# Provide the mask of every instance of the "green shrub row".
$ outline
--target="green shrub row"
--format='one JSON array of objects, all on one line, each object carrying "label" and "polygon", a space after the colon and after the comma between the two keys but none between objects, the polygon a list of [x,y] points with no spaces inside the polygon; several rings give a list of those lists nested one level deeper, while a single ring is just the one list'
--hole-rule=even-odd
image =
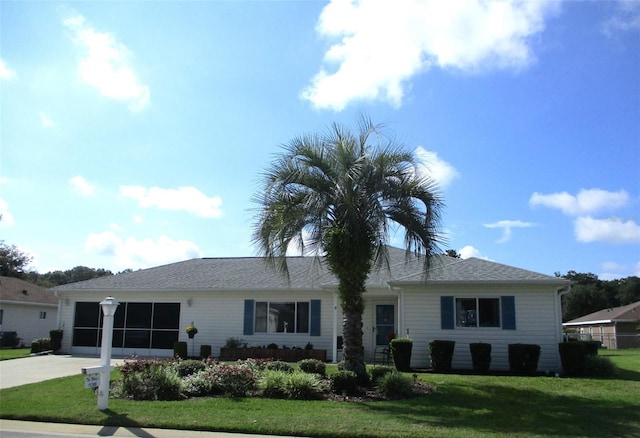
[{"label": "green shrub row", "polygon": [[49,338],[40,338],[32,341],[31,346],[31,354],[35,354],[53,350],[52,349],[51,346],[51,339]]},{"label": "green shrub row", "polygon": [[578,377],[582,376],[589,377],[610,377],[615,372],[615,367],[609,359],[596,356],[601,343],[597,341],[574,341],[564,342],[558,345],[564,375],[568,377]]}]

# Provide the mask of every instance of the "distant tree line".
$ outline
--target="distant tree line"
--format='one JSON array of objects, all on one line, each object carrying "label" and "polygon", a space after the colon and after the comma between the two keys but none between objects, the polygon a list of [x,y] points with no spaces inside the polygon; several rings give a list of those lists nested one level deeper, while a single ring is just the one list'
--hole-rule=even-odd
[{"label": "distant tree line", "polygon": [[564,276],[556,272],[556,276],[568,279],[574,282],[570,292],[563,297],[563,322],[568,321],[604,309],[622,306],[640,301],[640,278],[636,276],[613,280],[602,280],[592,273],[579,273],[575,271],[569,271]]},{"label": "distant tree line", "polygon": [[[15,245],[9,245],[0,240],[0,275],[4,276],[18,278],[48,288],[74,282],[82,281],[104,276],[114,275],[112,271],[100,268],[96,269],[83,266],[78,266],[64,271],[58,270],[41,274],[28,268],[32,260],[32,257],[18,249]],[[132,270],[128,269],[119,273],[129,272]]]}]

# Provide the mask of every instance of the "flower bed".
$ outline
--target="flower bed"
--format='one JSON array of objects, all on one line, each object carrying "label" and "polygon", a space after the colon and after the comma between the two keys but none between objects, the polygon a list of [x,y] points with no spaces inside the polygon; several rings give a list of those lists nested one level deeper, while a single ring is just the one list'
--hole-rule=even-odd
[{"label": "flower bed", "polygon": [[297,362],[304,359],[314,359],[326,361],[326,350],[306,349],[280,349],[258,348],[226,348],[222,347],[219,360],[224,361],[232,361],[248,359],[265,359],[280,360],[286,362]]}]

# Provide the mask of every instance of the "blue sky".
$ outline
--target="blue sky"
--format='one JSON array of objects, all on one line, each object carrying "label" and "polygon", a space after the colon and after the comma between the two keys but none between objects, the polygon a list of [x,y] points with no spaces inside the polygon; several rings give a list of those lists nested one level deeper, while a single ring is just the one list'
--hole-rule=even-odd
[{"label": "blue sky", "polygon": [[339,1],[0,2],[0,239],[30,254],[39,273],[81,265],[114,270],[137,269],[195,257],[255,256],[250,238],[260,174],[288,140],[300,134],[324,130],[333,121],[354,127],[360,113],[386,125],[425,165],[423,169],[439,182],[446,205],[442,223],[447,245],[467,257],[480,257],[548,274],[571,270],[594,273],[606,279],[640,274],[640,1],[453,1]]}]

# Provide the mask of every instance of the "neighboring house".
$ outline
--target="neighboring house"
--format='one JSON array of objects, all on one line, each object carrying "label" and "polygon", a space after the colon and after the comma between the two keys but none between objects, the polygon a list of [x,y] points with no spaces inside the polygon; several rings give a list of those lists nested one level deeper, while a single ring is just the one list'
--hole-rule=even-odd
[{"label": "neighboring house", "polygon": [[13,277],[0,276],[0,332],[16,332],[22,343],[29,346],[34,339],[50,337],[49,332],[57,327],[58,299],[51,290]]},{"label": "neighboring house", "polygon": [[610,349],[637,348],[640,347],[640,301],[628,305],[601,310],[564,323],[563,326],[568,329],[572,329],[576,330],[581,339],[600,341],[603,347]]},{"label": "neighboring house", "polygon": [[[317,259],[309,257],[289,257],[289,278],[275,271],[260,258],[203,258],[65,285],[54,288],[61,299],[60,327],[64,328],[63,351],[73,354],[99,354],[100,311],[98,302],[111,295],[121,303],[115,316],[114,355],[171,356],[175,340],[188,341],[189,354],[198,354],[201,344],[211,345],[215,357],[228,338],[241,338],[249,346],[262,346],[272,343],[289,347],[313,344],[314,348],[327,350],[327,360],[339,360],[342,316],[337,295],[337,281]],[[424,260],[397,248],[389,248],[389,267],[372,272],[368,279],[363,318],[363,331],[366,360],[372,361],[377,346],[387,344],[387,334],[391,331],[413,340],[412,367],[425,368],[429,366],[429,341],[436,339],[456,340],[453,367],[461,369],[472,368],[468,343],[481,341],[493,344],[491,369],[504,370],[509,369],[507,352],[509,343],[532,343],[541,345],[540,370],[560,371],[560,364],[557,344],[562,341],[560,295],[568,291],[571,283],[567,280],[475,258],[463,260],[440,255],[434,258],[428,279],[424,279]],[[188,339],[185,329],[192,322],[199,330],[194,340]]]}]

